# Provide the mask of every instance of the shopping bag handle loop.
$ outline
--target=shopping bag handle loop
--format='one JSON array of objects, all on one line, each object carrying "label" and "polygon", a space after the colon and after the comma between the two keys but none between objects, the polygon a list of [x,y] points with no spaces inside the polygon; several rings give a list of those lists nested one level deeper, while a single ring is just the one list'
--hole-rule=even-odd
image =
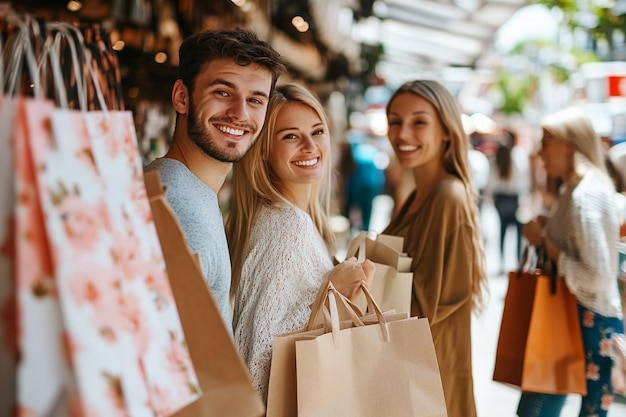
[{"label": "shopping bag handle loop", "polygon": [[528,263],[530,249],[533,249],[535,256],[534,265],[530,266],[536,273],[550,277],[550,291],[551,295],[555,295],[557,290],[557,283],[558,275],[556,265],[549,257],[544,247],[537,247],[530,245],[526,245],[520,258],[520,263],[517,272],[517,279],[521,277],[525,267],[530,267],[526,264]]},{"label": "shopping bag handle loop", "polygon": [[[324,314],[324,327],[326,332],[330,331],[332,326],[330,326],[332,317],[326,304],[331,302],[329,299],[334,298],[331,294],[339,297],[350,317],[350,319],[356,326],[360,326],[364,325],[360,318],[362,314],[358,307],[338,291],[332,282],[328,281],[325,285],[325,289],[321,293],[321,298],[312,304],[313,309],[307,326],[307,330],[312,330],[320,314]],[[338,313],[336,315],[338,318]]]},{"label": "shopping bag handle loop", "polygon": [[[38,65],[38,72],[42,77],[43,79],[47,79],[47,74],[48,66],[51,70],[54,89],[57,105],[63,109],[68,109],[68,102],[66,89],[60,64],[61,39],[61,35],[58,33],[53,36],[47,37],[42,47],[40,59]],[[77,83],[80,77],[76,77]]]},{"label": "shopping bag handle loop", "polygon": [[[311,314],[306,328],[309,330],[316,328],[317,319],[322,312],[324,312],[324,307],[328,299],[328,285],[330,282],[327,278],[321,285],[315,300],[310,306],[311,310]],[[349,313],[352,312],[358,317],[362,317],[363,313],[358,306],[349,299],[345,299],[347,305],[346,309]],[[326,332],[330,332],[330,328],[326,328]],[[330,318],[327,319],[328,323],[330,322]]]},{"label": "shopping bag handle loop", "polygon": [[21,79],[23,71],[23,62],[26,61],[26,65],[30,74],[34,96],[37,98],[43,97],[42,84],[37,69],[37,60],[35,55],[34,46],[31,40],[30,32],[32,30],[35,35],[39,37],[39,27],[31,16],[26,15],[22,18],[15,17],[12,22],[18,26],[17,32],[8,38],[5,46],[6,50],[11,51],[6,62],[6,74],[0,82],[0,85],[8,95],[15,96],[19,93],[18,89]]},{"label": "shopping bag handle loop", "polygon": [[346,259],[353,257],[357,257],[357,263],[360,264],[364,262],[366,258],[366,249],[367,231],[360,231],[358,235],[353,239],[349,243],[346,253]]},{"label": "shopping bag handle loop", "polygon": [[364,294],[368,304],[368,311],[373,311],[376,315],[380,326],[384,341],[389,343],[390,339],[389,332],[386,319],[380,307],[376,302],[374,298],[367,287],[367,286],[363,280],[360,284],[360,287]]},{"label": "shopping bag handle loop", "polygon": [[[364,326],[363,322],[349,306],[349,300],[335,288],[333,284],[329,282],[328,289],[328,296],[330,309],[331,327],[334,335],[333,338],[337,341],[336,334],[340,331],[339,322],[339,316],[336,304],[337,297],[341,301],[348,311],[355,326]],[[390,339],[387,321],[382,311],[374,299],[364,282],[360,282],[360,289],[364,294],[367,301],[369,309],[374,312],[377,318],[379,327],[381,328],[382,337],[385,342],[389,342]]]},{"label": "shopping bag handle loop", "polygon": [[[101,110],[108,115],[108,108],[97,76],[92,61],[92,55],[90,50],[86,45],[84,38],[79,28],[66,22],[53,22],[46,24],[48,28],[57,32],[55,36],[62,36],[66,39],[70,49],[73,70],[75,74],[79,102],[79,106],[82,111],[88,111],[87,97],[88,93],[88,81],[91,80]],[[86,68],[86,74],[80,68]]]}]

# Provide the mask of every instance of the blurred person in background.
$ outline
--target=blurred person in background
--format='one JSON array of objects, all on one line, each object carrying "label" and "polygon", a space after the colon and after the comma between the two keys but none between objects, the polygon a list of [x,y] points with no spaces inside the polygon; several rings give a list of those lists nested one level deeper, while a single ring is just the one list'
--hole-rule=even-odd
[{"label": "blurred person in background", "polygon": [[[523,234],[531,245],[544,250],[557,267],[558,273],[576,298],[586,359],[587,395],[582,398],[579,417],[605,417],[613,399],[613,389],[611,381],[613,344],[611,336],[615,333],[623,333],[623,316],[617,281],[618,267],[618,239],[619,227],[618,212],[615,202],[615,188],[606,170],[600,141],[586,115],[579,108],[571,107],[549,115],[542,122],[542,147],[539,153],[548,174],[563,181],[563,186],[548,218],[539,218],[524,225]],[[567,396],[525,392],[521,396],[517,411],[518,417],[559,417]]]},{"label": "blurred person in background", "polygon": [[505,270],[505,247],[506,233],[510,226],[515,226],[515,260],[517,265],[519,259],[521,244],[521,230],[522,226],[518,219],[518,211],[522,202],[528,202],[531,190],[531,182],[530,163],[528,154],[518,146],[516,146],[516,138],[514,133],[510,131],[504,131],[499,138],[486,189],[487,194],[493,203],[500,221],[500,239],[499,244],[501,260],[501,274]]},{"label": "blurred person in background", "polygon": [[412,172],[415,187],[383,233],[404,237],[406,254],[412,257],[413,289],[410,315],[429,318],[449,417],[476,417],[472,369],[471,336],[471,314],[483,306],[483,293],[487,280],[484,264],[484,252],[478,217],[477,197],[472,183],[468,155],[469,141],[464,131],[458,104],[453,96],[441,83],[431,80],[415,80],[403,84],[392,96],[387,106],[388,137],[401,167]]},{"label": "blurred person in background", "polygon": [[482,210],[482,207],[490,175],[491,168],[489,158],[481,151],[473,146],[470,141],[468,152],[468,160],[470,165],[471,177],[479,199],[478,201],[479,211]]},{"label": "blurred person in background", "polygon": [[[378,159],[382,153],[365,135],[355,134],[347,143],[343,150],[340,167],[344,184],[344,200],[343,215],[349,218],[354,229],[361,230],[369,230],[374,199],[385,191],[386,177]],[[358,217],[353,214],[357,213]]]}]

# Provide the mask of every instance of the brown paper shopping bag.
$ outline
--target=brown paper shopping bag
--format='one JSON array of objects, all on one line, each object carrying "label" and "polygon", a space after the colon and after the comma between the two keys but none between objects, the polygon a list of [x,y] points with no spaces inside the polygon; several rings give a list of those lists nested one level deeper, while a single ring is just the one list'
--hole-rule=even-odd
[{"label": "brown paper shopping bag", "polygon": [[[413,275],[410,269],[412,259],[401,252],[404,238],[390,235],[379,235],[376,240],[368,238],[366,232],[361,232],[350,241],[347,248],[346,257],[357,256],[364,250],[364,257],[375,263],[376,271],[369,290],[380,307],[382,311],[394,310],[399,313],[405,312],[410,313],[410,308],[412,296]],[[366,311],[367,301],[364,295],[361,295],[356,304],[362,311]]]},{"label": "brown paper shopping bag", "polygon": [[[330,319],[321,313],[328,308],[328,286],[332,285],[327,280],[319,294],[321,298],[311,305],[315,310],[313,311],[307,328],[277,336],[274,339],[272,350],[272,364],[270,374],[267,407],[267,417],[290,417],[298,415],[298,407],[296,357],[296,342],[303,340],[312,340],[319,336],[331,331]],[[361,315],[361,310],[344,297],[337,309],[339,318],[351,317],[351,320],[343,320],[338,324],[341,329],[352,327],[357,323],[370,325],[378,323],[378,318],[375,314]],[[383,314],[387,322],[408,319],[408,313],[396,313],[390,311]]]},{"label": "brown paper shopping bag", "polygon": [[337,300],[345,303],[345,298],[329,283],[328,290],[329,309],[323,313],[331,323],[331,332],[312,338],[295,341],[298,416],[305,417],[337,415],[342,416],[377,417],[387,415],[397,417],[440,417],[447,416],[446,408],[436,355],[428,320],[415,317],[389,320],[382,312],[365,286],[362,286],[370,310],[375,312],[377,320],[372,324],[367,325],[355,315],[352,326],[343,328],[339,324],[336,305]]},{"label": "brown paper shopping bag", "polygon": [[400,236],[397,236],[385,234],[377,234],[376,241],[381,243],[387,246],[392,249],[400,255],[397,262],[397,268],[399,272],[409,272],[411,268],[412,258],[408,256],[404,250],[404,238]]},{"label": "brown paper shopping bag", "polygon": [[145,176],[146,188],[150,197],[151,208],[165,259],[170,282],[193,362],[203,394],[201,398],[174,415],[178,417],[255,417],[264,415],[264,407],[260,398],[250,381],[244,364],[225,325],[213,298],[204,280],[197,261],[187,246],[184,234],[177,221],[174,213],[167,202],[158,174],[154,172],[147,172]]},{"label": "brown paper shopping bag", "polygon": [[493,380],[514,385],[525,391],[553,394],[586,394],[585,367],[585,359],[576,301],[563,280],[537,270],[531,272],[515,271],[509,272],[509,283],[505,300],[496,354]]},{"label": "brown paper shopping bag", "polygon": [[267,413],[267,417],[294,417],[298,415],[297,407],[296,370],[296,352],[295,347],[296,341],[302,340],[311,339],[324,334],[324,330],[322,327],[312,330],[303,330],[292,332],[274,337],[272,351],[272,356],[268,390]]}]

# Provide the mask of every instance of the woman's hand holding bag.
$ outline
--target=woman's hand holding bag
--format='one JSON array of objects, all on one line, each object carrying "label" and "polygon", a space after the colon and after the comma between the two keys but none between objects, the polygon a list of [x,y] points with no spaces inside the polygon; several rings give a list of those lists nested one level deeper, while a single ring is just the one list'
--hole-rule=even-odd
[{"label": "woman's hand holding bag", "polygon": [[361,293],[361,282],[364,282],[368,289],[371,285],[376,267],[373,262],[367,259],[360,261],[355,257],[351,257],[337,265],[330,273],[327,280],[332,283],[337,290],[351,301],[355,302]]}]

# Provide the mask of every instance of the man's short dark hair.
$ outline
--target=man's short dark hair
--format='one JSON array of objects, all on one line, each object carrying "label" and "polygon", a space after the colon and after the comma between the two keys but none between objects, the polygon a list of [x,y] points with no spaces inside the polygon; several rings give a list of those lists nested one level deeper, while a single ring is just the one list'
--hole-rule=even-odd
[{"label": "man's short dark hair", "polygon": [[272,74],[272,90],[276,84],[278,78],[286,69],[286,64],[281,55],[277,52],[266,42],[261,40],[252,32],[245,29],[237,28],[233,29],[207,30],[193,35],[184,40],[179,49],[179,61],[178,76],[189,89],[193,90],[196,78],[204,66],[213,60],[223,58],[232,59],[238,64],[244,66],[254,64],[266,69]]}]

